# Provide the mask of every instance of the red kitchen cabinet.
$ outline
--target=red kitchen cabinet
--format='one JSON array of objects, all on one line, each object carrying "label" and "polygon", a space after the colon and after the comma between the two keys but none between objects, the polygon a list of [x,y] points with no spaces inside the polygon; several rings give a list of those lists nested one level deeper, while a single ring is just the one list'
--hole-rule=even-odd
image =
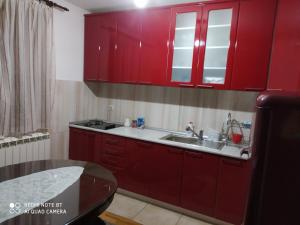
[{"label": "red kitchen cabinet", "polygon": [[141,19],[141,14],[137,11],[130,11],[126,12],[113,13],[116,19],[117,25],[117,36],[115,46],[116,55],[113,66],[114,70],[113,81],[120,83],[136,83],[139,75],[140,67],[140,49]]},{"label": "red kitchen cabinet", "polygon": [[99,64],[98,66],[99,60],[99,47],[98,32],[99,34],[98,25],[98,16],[87,16],[89,17],[85,17],[85,32],[84,53],[84,80],[87,81],[97,81],[98,79],[98,72]]},{"label": "red kitchen cabinet", "polygon": [[290,1],[279,0],[277,14],[274,36],[274,40],[272,54],[268,86],[268,90],[300,91],[300,66],[299,62],[300,54],[300,0],[288,0]]},{"label": "red kitchen cabinet", "polygon": [[165,85],[167,80],[167,66],[169,37],[171,14],[171,8],[156,8],[154,9],[144,10],[141,16],[142,20],[141,29],[141,46],[140,73],[138,79],[138,84],[144,84]]},{"label": "red kitchen cabinet", "polygon": [[126,179],[126,184],[124,185],[124,189],[140,194],[147,196],[149,195],[149,188],[148,184],[149,184],[151,170],[150,168],[153,162],[149,160],[150,154],[153,149],[153,144],[147,142],[139,141],[128,139],[127,142],[126,147],[129,151],[128,166],[125,173]]},{"label": "red kitchen cabinet", "polygon": [[85,40],[84,63],[84,81],[103,81],[105,82],[112,81],[113,64],[115,57],[115,47],[116,25],[114,17],[110,14],[104,14],[100,15],[87,15],[85,18]]},{"label": "red kitchen cabinet", "polygon": [[198,68],[196,79],[196,86],[200,88],[230,89],[230,85],[232,73],[234,52],[236,39],[236,35],[238,16],[238,9],[239,5],[238,2],[231,2],[227,3],[205,5],[203,8],[203,14],[201,23],[201,27],[199,57],[199,63],[193,66]]},{"label": "red kitchen cabinet", "polygon": [[197,71],[197,65],[199,54],[199,43],[200,29],[202,14],[202,7],[198,5],[190,6],[178,7],[172,8],[171,28],[170,32],[169,53],[168,69],[167,74],[167,79],[168,85],[172,86],[195,87],[195,79]]},{"label": "red kitchen cabinet", "polygon": [[153,198],[158,200],[176,205],[179,205],[180,198],[181,184],[182,170],[183,156],[184,150],[172,147],[162,145],[154,144],[153,149],[148,153],[152,155],[147,159],[152,162],[149,168],[151,173],[149,174],[150,178],[148,182],[149,182],[149,196]]},{"label": "red kitchen cabinet", "polygon": [[218,185],[217,191],[215,212],[214,216],[219,219],[238,225],[242,224],[244,217],[246,206],[248,194],[250,183],[251,165],[251,161],[246,161],[231,159],[223,158],[220,162]]},{"label": "red kitchen cabinet", "polygon": [[122,137],[111,135],[103,134],[102,136],[102,140],[101,157],[100,164],[112,171],[115,176],[116,176],[118,183],[119,187],[122,187],[126,185],[126,177],[124,176],[128,167],[128,161],[129,157],[128,150],[126,147],[126,139]]},{"label": "red kitchen cabinet", "polygon": [[96,133],[95,137],[94,152],[94,162],[101,165],[103,152],[103,134],[101,133]]},{"label": "red kitchen cabinet", "polygon": [[116,30],[116,22],[114,16],[110,14],[104,14],[99,16],[97,30],[98,28],[98,38],[99,44],[98,49],[99,47],[98,65],[99,69],[98,70],[98,81],[106,82],[110,82],[114,80],[112,76],[114,68],[115,52]]},{"label": "red kitchen cabinet", "polygon": [[259,0],[246,0],[244,1],[240,1],[240,6],[238,24],[236,45],[233,69],[233,73],[231,83],[231,89],[235,90],[258,91],[262,91],[266,89],[272,44],[274,23],[275,18],[277,1],[271,0],[267,0],[263,1]]},{"label": "red kitchen cabinet", "polygon": [[227,3],[209,4],[203,6],[199,5],[175,8],[172,11],[171,41],[168,74],[168,80],[172,86],[194,87],[205,88],[230,89],[230,85],[234,53],[238,15],[238,2],[231,2]]},{"label": "red kitchen cabinet", "polygon": [[95,133],[87,131],[79,130],[81,129],[70,128],[70,139],[69,144],[70,142],[69,151],[69,158],[73,160],[90,161],[94,162],[94,153],[95,137]]},{"label": "red kitchen cabinet", "polygon": [[184,155],[183,174],[182,179],[181,202],[181,206],[183,207],[206,215],[213,216],[213,212],[215,207],[216,196],[218,175],[219,171],[219,157],[199,152],[186,151]]}]

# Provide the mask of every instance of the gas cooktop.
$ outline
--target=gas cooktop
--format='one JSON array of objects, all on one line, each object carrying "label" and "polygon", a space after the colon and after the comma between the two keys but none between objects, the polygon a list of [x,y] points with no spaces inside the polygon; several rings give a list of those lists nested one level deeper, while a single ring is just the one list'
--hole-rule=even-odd
[{"label": "gas cooktop", "polygon": [[123,126],[122,125],[113,123],[107,122],[100,120],[89,120],[87,121],[74,123],[74,125],[82,126],[91,128],[103,130],[107,130],[119,127]]}]

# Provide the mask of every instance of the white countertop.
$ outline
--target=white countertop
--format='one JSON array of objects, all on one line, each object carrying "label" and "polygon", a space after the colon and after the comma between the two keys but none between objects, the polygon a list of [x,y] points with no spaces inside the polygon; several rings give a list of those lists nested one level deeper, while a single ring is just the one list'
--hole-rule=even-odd
[{"label": "white countertop", "polygon": [[130,138],[161,144],[197,151],[213,154],[234,158],[239,159],[247,160],[251,158],[251,155],[245,155],[241,156],[240,153],[242,149],[237,147],[229,146],[225,145],[221,150],[218,150],[201,146],[194,145],[165,140],[160,139],[172,133],[179,134],[185,134],[178,132],[167,131],[156,129],[142,129],[127,127],[121,127],[108,130],[100,130],[72,124],[68,125],[71,127],[103,133],[120,136]]}]

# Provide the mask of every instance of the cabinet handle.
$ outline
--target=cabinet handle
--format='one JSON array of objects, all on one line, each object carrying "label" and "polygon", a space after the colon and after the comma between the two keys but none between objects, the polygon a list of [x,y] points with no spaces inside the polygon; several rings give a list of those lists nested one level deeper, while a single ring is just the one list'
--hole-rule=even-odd
[{"label": "cabinet handle", "polygon": [[202,88],[213,89],[214,87],[215,86],[207,85],[197,85],[198,88]]},{"label": "cabinet handle", "polygon": [[267,89],[267,91],[283,91],[283,89]]},{"label": "cabinet handle", "polygon": [[249,91],[256,91],[257,92],[266,90],[263,88],[244,88],[244,90]]},{"label": "cabinet handle", "polygon": [[86,79],[86,81],[98,81],[98,79],[93,79],[90,78]]},{"label": "cabinet handle", "polygon": [[222,162],[225,164],[234,166],[241,167],[243,166],[242,161],[238,160],[223,159]]},{"label": "cabinet handle", "polygon": [[104,82],[108,82],[108,80],[106,79],[96,79],[99,81]]},{"label": "cabinet handle", "polygon": [[186,152],[187,156],[194,158],[204,159],[203,158],[203,154],[201,153],[190,152]]},{"label": "cabinet handle", "polygon": [[184,87],[195,87],[195,85],[191,84],[179,84],[179,86]]},{"label": "cabinet handle", "polygon": [[152,84],[152,82],[140,81],[137,83],[147,85]]}]

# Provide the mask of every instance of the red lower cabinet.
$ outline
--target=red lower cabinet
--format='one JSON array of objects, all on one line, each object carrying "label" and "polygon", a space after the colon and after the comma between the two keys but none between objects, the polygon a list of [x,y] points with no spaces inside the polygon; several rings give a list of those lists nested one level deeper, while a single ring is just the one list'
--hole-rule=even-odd
[{"label": "red lower cabinet", "polygon": [[126,145],[127,150],[128,148],[128,165],[126,169],[123,174],[125,181],[123,188],[129,191],[148,196],[149,192],[148,183],[150,179],[149,174],[150,174],[150,170],[149,166],[153,163],[149,159],[149,152],[151,152],[153,148],[153,144],[141,141],[137,141],[128,139]]},{"label": "red lower cabinet", "polygon": [[150,173],[149,188],[149,196],[155,199],[176,205],[179,205],[180,197],[180,190],[181,184],[182,170],[183,156],[184,150],[179,149],[167,146],[155,144],[151,152],[148,152],[151,154],[149,160],[152,162],[149,168],[151,169]]},{"label": "red lower cabinet", "polygon": [[251,165],[251,161],[246,161],[238,160],[223,158],[220,162],[217,195],[216,201],[215,216],[216,218],[238,225],[242,224],[244,216],[246,206],[247,198],[247,194],[249,190],[250,181]]},{"label": "red lower cabinet", "polygon": [[95,133],[73,128],[71,128],[70,131],[70,137],[69,144],[70,142],[69,149],[69,158],[73,160],[92,161],[93,163],[94,159],[94,152],[95,138],[96,134]]},{"label": "red lower cabinet", "polygon": [[118,136],[92,132],[74,128],[70,128],[70,159],[76,160],[91,161],[95,162],[112,171],[117,179],[120,188],[164,202],[168,203],[228,222],[238,225],[242,224],[246,205],[251,173],[251,161],[246,161],[222,157],[215,155],[172,147]]},{"label": "red lower cabinet", "polygon": [[184,155],[183,172],[182,180],[181,201],[181,207],[189,209],[209,216],[213,216],[213,212],[215,205],[217,185],[217,181],[219,169],[219,157],[199,152],[192,152],[186,151]]}]

